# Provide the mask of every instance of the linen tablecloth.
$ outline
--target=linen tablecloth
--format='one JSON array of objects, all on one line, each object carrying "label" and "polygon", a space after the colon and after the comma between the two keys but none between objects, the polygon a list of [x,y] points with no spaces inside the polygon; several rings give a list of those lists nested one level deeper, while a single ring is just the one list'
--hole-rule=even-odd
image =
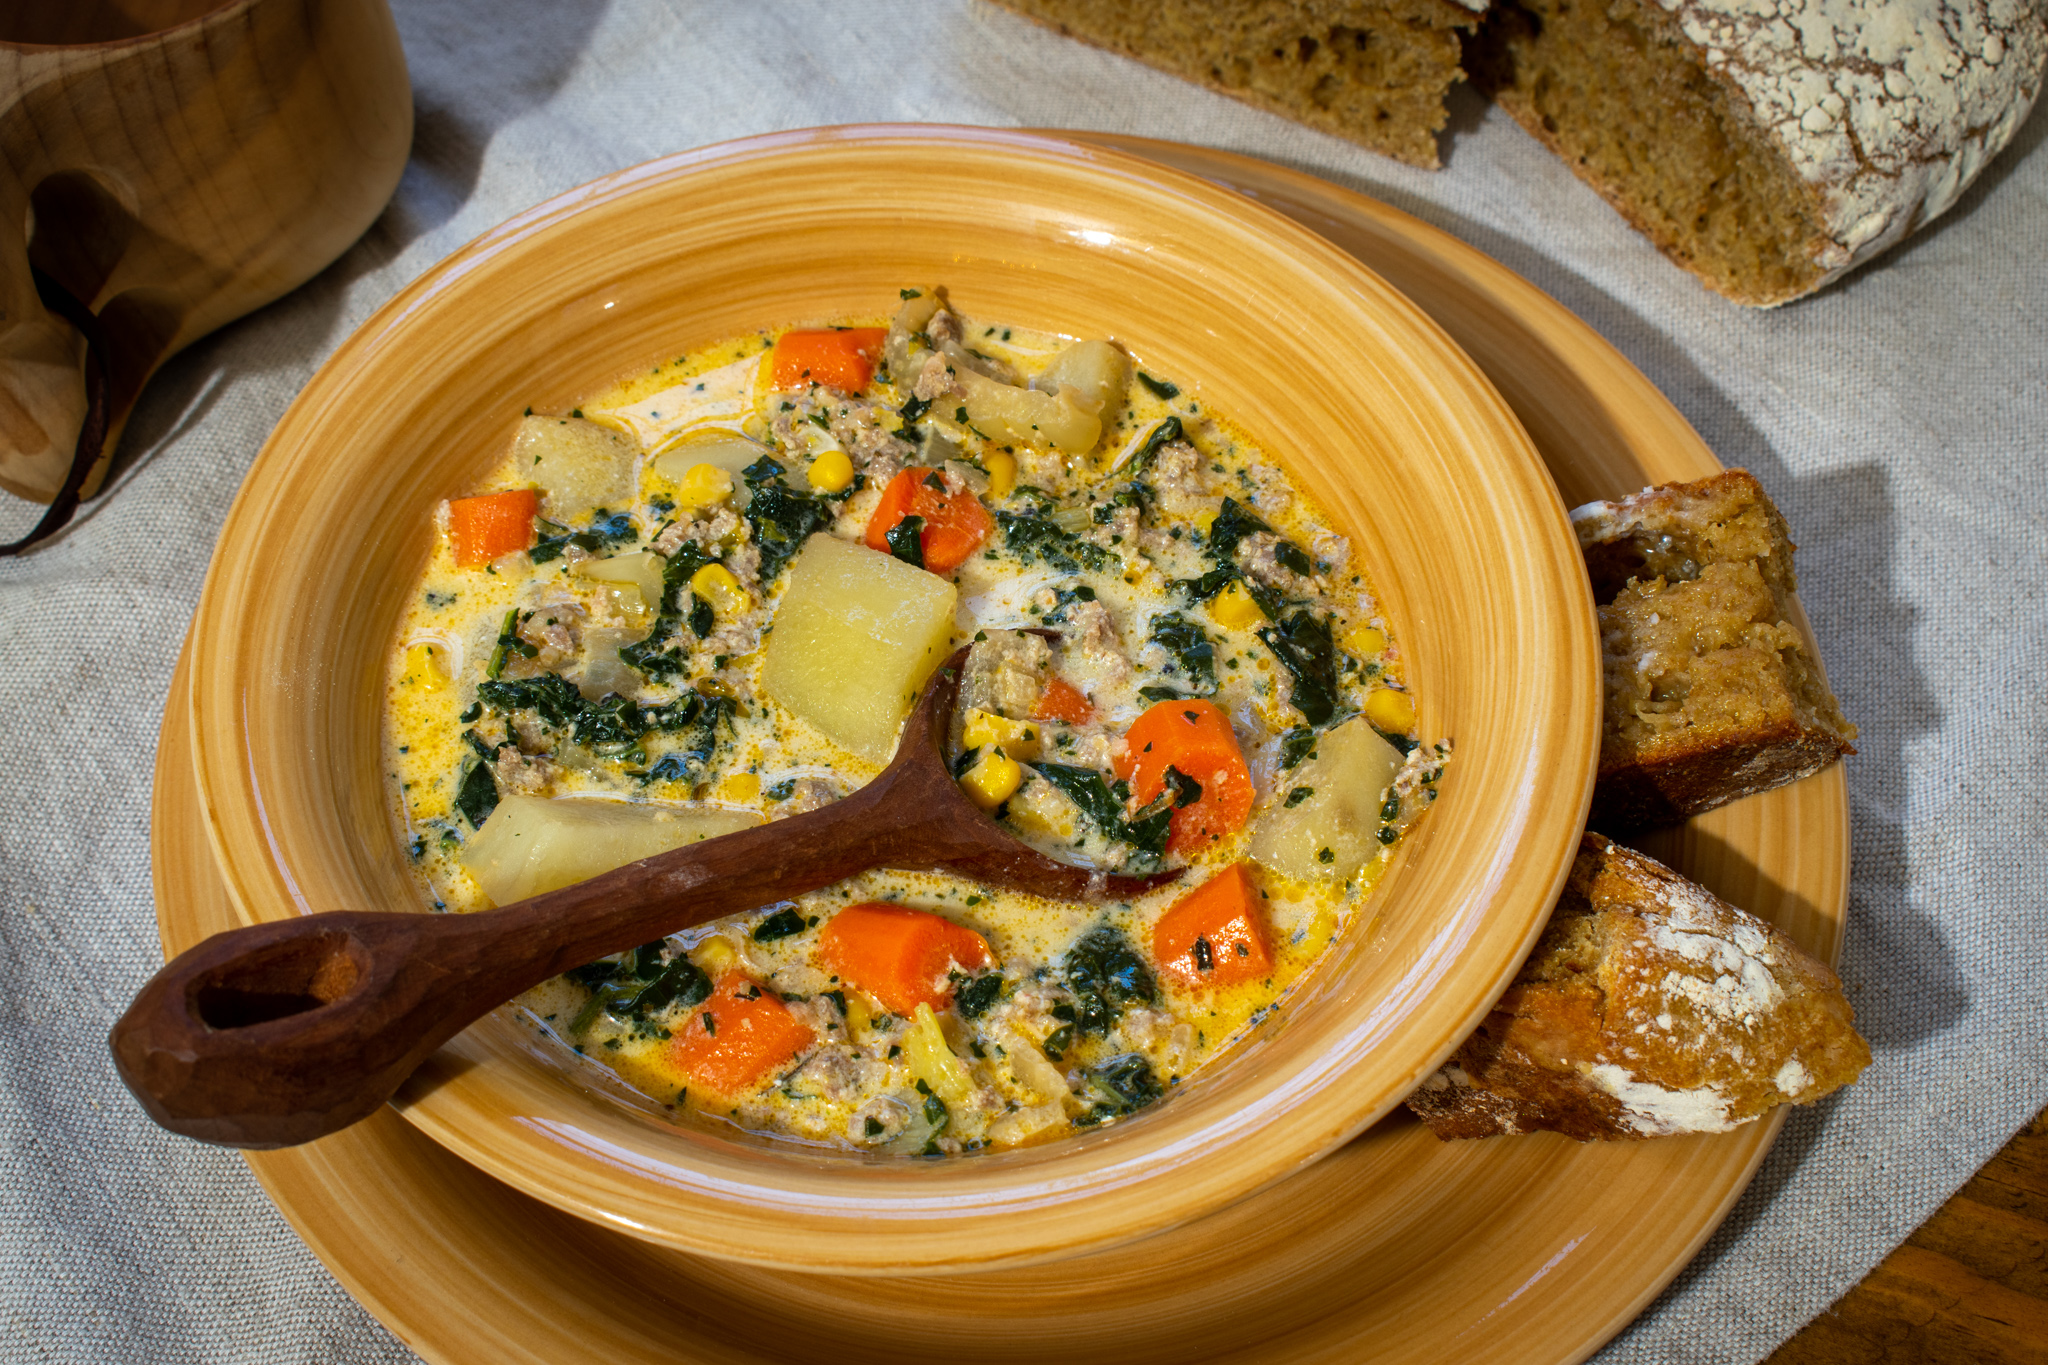
[{"label": "linen tablecloth", "polygon": [[[361,242],[309,285],[182,354],[153,382],[135,413],[110,488],[57,543],[0,568],[0,1190],[0,1359],[85,1365],[409,1361],[413,1356],[348,1297],[289,1230],[233,1154],[168,1136],[145,1120],[114,1079],[102,1040],[111,1021],[160,960],[147,856],[152,754],[174,660],[218,529],[247,464],[300,386],[341,339],[418,272],[505,216],[602,173],[681,148],[782,128],[860,121],[927,121],[1106,129],[1204,144],[1277,160],[1385,200],[1497,256],[1593,324],[1670,397],[1725,461],[1755,470],[1795,528],[1803,597],[1845,710],[1863,729],[1848,775],[1854,818],[1852,901],[1843,976],[1876,1060],[1857,1086],[1795,1115],[1722,1232],[1656,1303],[1597,1357],[1603,1362],[1754,1362],[1849,1288],[2048,1100],[2048,776],[2048,148],[2048,114],[2038,113],[1945,220],[1822,296],[1765,314],[1730,306],[1674,268],[1506,117],[1469,93],[1455,97],[1446,169],[1418,172],[1047,32],[981,0],[717,5],[639,0],[399,0],[418,118],[412,159],[393,202]],[[27,528],[33,509],[0,495],[0,539]]]}]

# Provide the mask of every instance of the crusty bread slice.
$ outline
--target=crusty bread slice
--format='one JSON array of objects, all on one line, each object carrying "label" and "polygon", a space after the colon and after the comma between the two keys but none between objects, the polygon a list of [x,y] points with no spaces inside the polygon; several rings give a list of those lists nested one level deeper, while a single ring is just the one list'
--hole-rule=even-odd
[{"label": "crusty bread slice", "polygon": [[1728,1130],[1786,1102],[1810,1103],[1855,1079],[1871,1059],[1836,974],[1762,919],[1722,901],[1654,860],[1588,832],[1547,930],[1529,961],[1479,1029],[1406,1102],[1441,1139],[1552,1131],[1580,1140],[1621,1139]]},{"label": "crusty bread slice", "polygon": [[1120,53],[1415,166],[1439,166],[1437,135],[1447,121],[1445,94],[1462,77],[1459,29],[1471,31],[1486,0],[1466,5],[1450,0],[1147,0],[999,0],[1002,4],[1085,42]]},{"label": "crusty bread slice", "polygon": [[1852,752],[1855,734],[1794,624],[1794,550],[1784,520],[1752,474],[1734,469],[1702,481],[1651,488],[1619,501],[1588,504],[1572,513],[1598,606],[1603,643],[1604,716],[1601,760],[1590,824],[1617,832],[1677,821],[1747,795],[1805,777]]}]

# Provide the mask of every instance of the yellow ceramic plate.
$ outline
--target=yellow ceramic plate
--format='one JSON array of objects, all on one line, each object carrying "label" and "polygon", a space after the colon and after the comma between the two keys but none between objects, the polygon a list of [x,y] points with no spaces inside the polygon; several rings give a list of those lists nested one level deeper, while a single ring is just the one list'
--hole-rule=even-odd
[{"label": "yellow ceramic plate", "polygon": [[1428,819],[1403,840],[1362,924],[1339,938],[1258,1030],[1141,1115],[1060,1141],[944,1162],[912,1162],[761,1139],[669,1117],[500,1010],[442,1048],[399,1092],[406,1118],[470,1163],[556,1206],[683,1250],[793,1268],[877,1273],[1012,1266],[1127,1242],[1227,1206],[1330,1152],[1387,1112],[1470,1031],[1514,973],[1572,859],[1598,753],[1599,642],[1585,572],[1558,493],[1512,411],[1434,322],[1353,258],[1278,214],[1159,163],[1040,136],[993,130],[910,126],[793,131],[682,153],[590,183],[506,222],[420,276],[333,353],[279,422],[230,509],[195,618],[191,743],[217,864],[240,913],[261,920],[333,908],[427,908],[396,849],[379,752],[384,661],[428,548],[434,501],[466,490],[501,457],[521,404],[566,408],[628,370],[755,327],[886,311],[904,284],[944,281],[971,315],[1117,340],[1283,462],[1368,566],[1417,702],[1419,732],[1458,745]]},{"label": "yellow ceramic plate", "polygon": [[[1739,1196],[1778,1128],[1774,1121],[1713,1137],[1583,1147],[1549,1136],[1444,1145],[1398,1114],[1292,1179],[1196,1224],[1115,1251],[1023,1270],[969,1276],[855,1279],[776,1272],[693,1258],[585,1223],[504,1187],[455,1158],[388,1111],[317,1145],[249,1157],[279,1207],[347,1288],[407,1343],[437,1365],[515,1365],[519,1362],[765,1362],[826,1357],[851,1364],[918,1357],[1117,1364],[1219,1360],[1285,1365],[1370,1359],[1390,1365],[1557,1365],[1583,1359],[1638,1312],[1692,1256]],[[1716,460],[1661,394],[1588,328],[1523,280],[1450,237],[1380,204],[1284,169],[1205,149],[1117,140],[1261,198],[1353,252],[1419,302],[1478,360],[1535,437],[1569,502],[1714,471]],[[1839,769],[1723,809],[1657,839],[1649,850],[1832,959],[1845,915],[1848,833],[1845,785]],[[193,786],[180,671],[159,750],[154,871],[167,951],[236,922],[211,860]]]}]

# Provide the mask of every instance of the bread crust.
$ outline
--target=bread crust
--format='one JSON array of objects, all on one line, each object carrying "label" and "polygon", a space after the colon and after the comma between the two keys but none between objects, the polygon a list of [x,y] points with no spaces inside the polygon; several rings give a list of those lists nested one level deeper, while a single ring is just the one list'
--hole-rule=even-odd
[{"label": "bread crust", "polygon": [[1837,976],[1775,928],[1714,896],[1651,858],[1588,832],[1546,933],[1514,982],[1472,1036],[1406,1100],[1410,1109],[1443,1140],[1551,1131],[1579,1140],[1630,1140],[1681,1133],[1726,1131],[1786,1102],[1810,1103],[1855,1078],[1871,1060]]},{"label": "bread crust", "polygon": [[1621,500],[1584,505],[1572,514],[1599,608],[1604,658],[1603,738],[1591,823],[1619,833],[1679,821],[1731,801],[1809,776],[1854,750],[1855,728],[1844,717],[1796,620],[1794,550],[1783,517],[1750,472],[1737,469],[1704,480],[1658,486]]}]

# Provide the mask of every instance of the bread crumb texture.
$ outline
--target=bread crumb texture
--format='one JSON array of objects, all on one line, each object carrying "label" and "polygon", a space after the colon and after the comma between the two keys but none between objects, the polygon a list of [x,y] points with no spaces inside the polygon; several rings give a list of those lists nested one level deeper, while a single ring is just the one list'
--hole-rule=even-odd
[{"label": "bread crumb texture", "polygon": [[1380,0],[1371,4],[1352,0],[1157,0],[1000,0],[1004,5],[1080,40],[1127,56],[1415,166],[1439,166],[1437,135],[1447,120],[1443,97],[1462,76],[1459,29],[1472,30],[1486,0]]},{"label": "bread crumb texture", "polygon": [[1721,900],[1652,859],[1589,832],[1584,838],[1564,894],[1538,947],[1482,1025],[1408,1100],[1409,1107],[1442,1139],[1549,1131],[1584,1141],[1726,1131],[1786,1102],[1809,1103],[1854,1080],[1871,1060],[1837,976],[1772,925]]},{"label": "bread crumb texture", "polygon": [[1602,753],[1591,821],[1618,832],[1677,820],[1809,775],[1853,751],[1856,728],[1846,720],[1795,620],[1794,547],[1782,516],[1748,471],[1732,470],[1705,480],[1651,488],[1624,500],[1588,504],[1571,514],[1594,590],[1602,636],[1604,697]]},{"label": "bread crumb texture", "polygon": [[1743,304],[1770,306],[1811,292],[1880,253],[1945,211],[2022,124],[2038,96],[2048,58],[2048,8],[2032,0],[1620,0],[1516,0],[1496,7],[1465,58],[1473,79],[1671,257],[1711,288]]}]

